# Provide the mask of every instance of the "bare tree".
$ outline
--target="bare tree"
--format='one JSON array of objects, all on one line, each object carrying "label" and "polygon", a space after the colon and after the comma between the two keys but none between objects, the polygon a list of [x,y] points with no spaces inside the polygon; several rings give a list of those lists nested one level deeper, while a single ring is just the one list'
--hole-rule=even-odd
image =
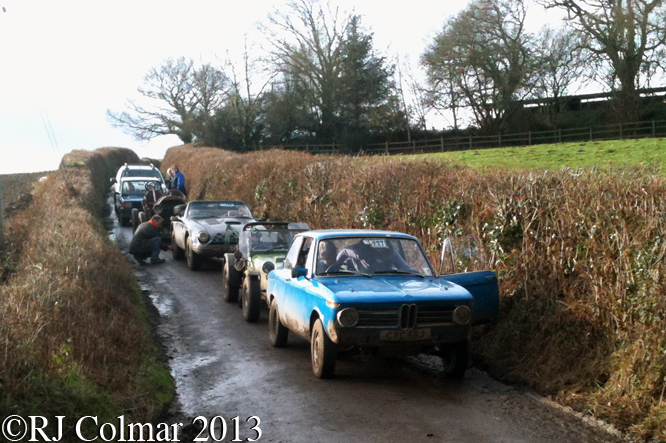
[{"label": "bare tree", "polygon": [[479,127],[492,131],[501,129],[509,116],[516,108],[516,102],[529,94],[531,85],[529,81],[533,67],[529,49],[531,36],[525,31],[526,8],[522,0],[475,0],[464,10],[445,24],[444,29],[422,56],[422,62],[426,69],[434,100],[438,102],[449,99],[454,103],[458,100],[472,111]]},{"label": "bare tree", "polygon": [[211,116],[214,109],[218,107],[222,102],[228,81],[225,74],[210,65],[205,65],[196,70],[193,61],[182,57],[177,59],[167,59],[160,67],[151,69],[144,79],[144,86],[138,88],[138,92],[151,103],[148,107],[133,100],[128,101],[128,111],[118,113],[107,109],[107,118],[114,127],[118,127],[139,140],[149,140],[157,136],[175,134],[185,143],[193,142],[198,121]]},{"label": "bare tree", "polygon": [[663,58],[666,39],[665,7],[663,0],[540,0],[540,3],[549,8],[561,8],[567,11],[567,21],[570,26],[588,37],[584,42],[586,48],[594,55],[596,63],[595,72],[605,75],[602,79],[613,91],[617,92],[617,118],[624,120],[636,120],[639,116],[638,91],[644,84],[648,84],[652,76],[659,71],[664,72],[660,63]]},{"label": "bare tree", "polygon": [[534,56],[538,63],[538,67],[535,73],[535,89],[534,94],[539,97],[551,97],[555,100],[567,94],[574,84],[579,88],[585,83],[581,81],[588,67],[587,62],[589,53],[584,47],[584,37],[575,31],[567,28],[554,29],[546,25],[538,34],[534,50]]},{"label": "bare tree", "polygon": [[310,106],[318,113],[319,133],[325,138],[334,138],[336,99],[340,87],[341,61],[345,38],[345,32],[352,18],[348,16],[340,18],[338,9],[333,10],[327,5],[325,10],[316,0],[293,0],[285,11],[278,11],[269,16],[270,26],[266,30],[273,46],[271,50],[273,61],[281,73],[289,77],[291,82],[297,83]]}]

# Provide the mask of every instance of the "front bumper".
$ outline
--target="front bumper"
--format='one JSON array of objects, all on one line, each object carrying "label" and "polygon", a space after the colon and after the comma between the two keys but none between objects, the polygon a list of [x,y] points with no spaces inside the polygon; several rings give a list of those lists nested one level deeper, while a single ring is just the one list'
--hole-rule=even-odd
[{"label": "front bumper", "polygon": [[468,338],[470,327],[453,324],[402,330],[398,328],[373,328],[359,327],[345,328],[329,323],[328,333],[332,340],[343,347],[353,346],[371,348],[389,348],[412,349],[415,354],[422,352],[426,349],[440,344],[461,342]]},{"label": "front bumper", "polygon": [[236,245],[208,244],[203,245],[199,244],[193,244],[192,249],[195,253],[201,256],[206,257],[223,257],[225,253],[233,253],[236,249]]}]

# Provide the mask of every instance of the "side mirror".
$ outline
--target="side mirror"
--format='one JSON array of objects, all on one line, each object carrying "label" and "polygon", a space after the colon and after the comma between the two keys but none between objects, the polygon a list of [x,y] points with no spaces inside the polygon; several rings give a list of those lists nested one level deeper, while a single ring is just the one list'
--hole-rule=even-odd
[{"label": "side mirror", "polygon": [[243,255],[241,251],[237,249],[234,253],[234,256],[236,260],[238,260],[242,259]]},{"label": "side mirror", "polygon": [[303,267],[298,266],[293,268],[292,268],[291,272],[292,278],[306,277],[307,273],[307,269]]}]

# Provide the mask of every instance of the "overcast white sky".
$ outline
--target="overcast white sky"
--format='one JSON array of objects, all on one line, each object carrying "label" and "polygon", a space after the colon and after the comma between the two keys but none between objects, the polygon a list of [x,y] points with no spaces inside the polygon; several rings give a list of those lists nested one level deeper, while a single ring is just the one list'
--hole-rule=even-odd
[{"label": "overcast white sky", "polygon": [[[280,0],[191,0],[187,1],[153,0],[118,0],[111,2],[92,1],[0,0],[0,174],[51,170],[56,169],[63,155],[75,149],[93,149],[110,146],[132,148],[142,157],[162,158],[167,148],[181,144],[176,136],[158,137],[149,143],[139,142],[108,124],[105,110],[124,111],[127,99],[137,97],[136,89],[143,84],[143,77],[151,67],[159,67],[166,58],[182,56],[204,62],[219,62],[227,57],[242,54],[246,35],[249,43],[261,41],[256,29],[256,22],[265,22],[268,14],[287,2]],[[469,0],[412,0],[408,1],[382,0],[330,0],[344,11],[354,11],[361,15],[363,25],[374,34],[375,49],[386,56],[416,61],[449,16],[454,15],[467,4]],[[541,23],[544,13],[536,6],[531,12],[531,20]],[[48,136],[47,126],[53,130],[54,140]]]}]

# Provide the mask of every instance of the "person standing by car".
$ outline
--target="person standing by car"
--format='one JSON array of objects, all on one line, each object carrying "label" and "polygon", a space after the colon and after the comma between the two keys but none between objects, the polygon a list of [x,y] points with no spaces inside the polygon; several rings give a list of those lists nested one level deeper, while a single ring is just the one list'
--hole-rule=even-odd
[{"label": "person standing by car", "polygon": [[187,191],[185,185],[185,179],[184,175],[177,165],[173,165],[171,169],[173,174],[172,185],[172,189],[176,189],[181,192],[185,195],[187,195]]},{"label": "person standing by car", "polygon": [[165,262],[165,259],[160,258],[159,255],[161,248],[161,239],[159,231],[164,219],[158,215],[154,215],[149,221],[142,223],[138,226],[130,243],[129,247],[129,251],[134,257],[140,265],[146,265],[145,261],[149,256],[151,265]]}]

